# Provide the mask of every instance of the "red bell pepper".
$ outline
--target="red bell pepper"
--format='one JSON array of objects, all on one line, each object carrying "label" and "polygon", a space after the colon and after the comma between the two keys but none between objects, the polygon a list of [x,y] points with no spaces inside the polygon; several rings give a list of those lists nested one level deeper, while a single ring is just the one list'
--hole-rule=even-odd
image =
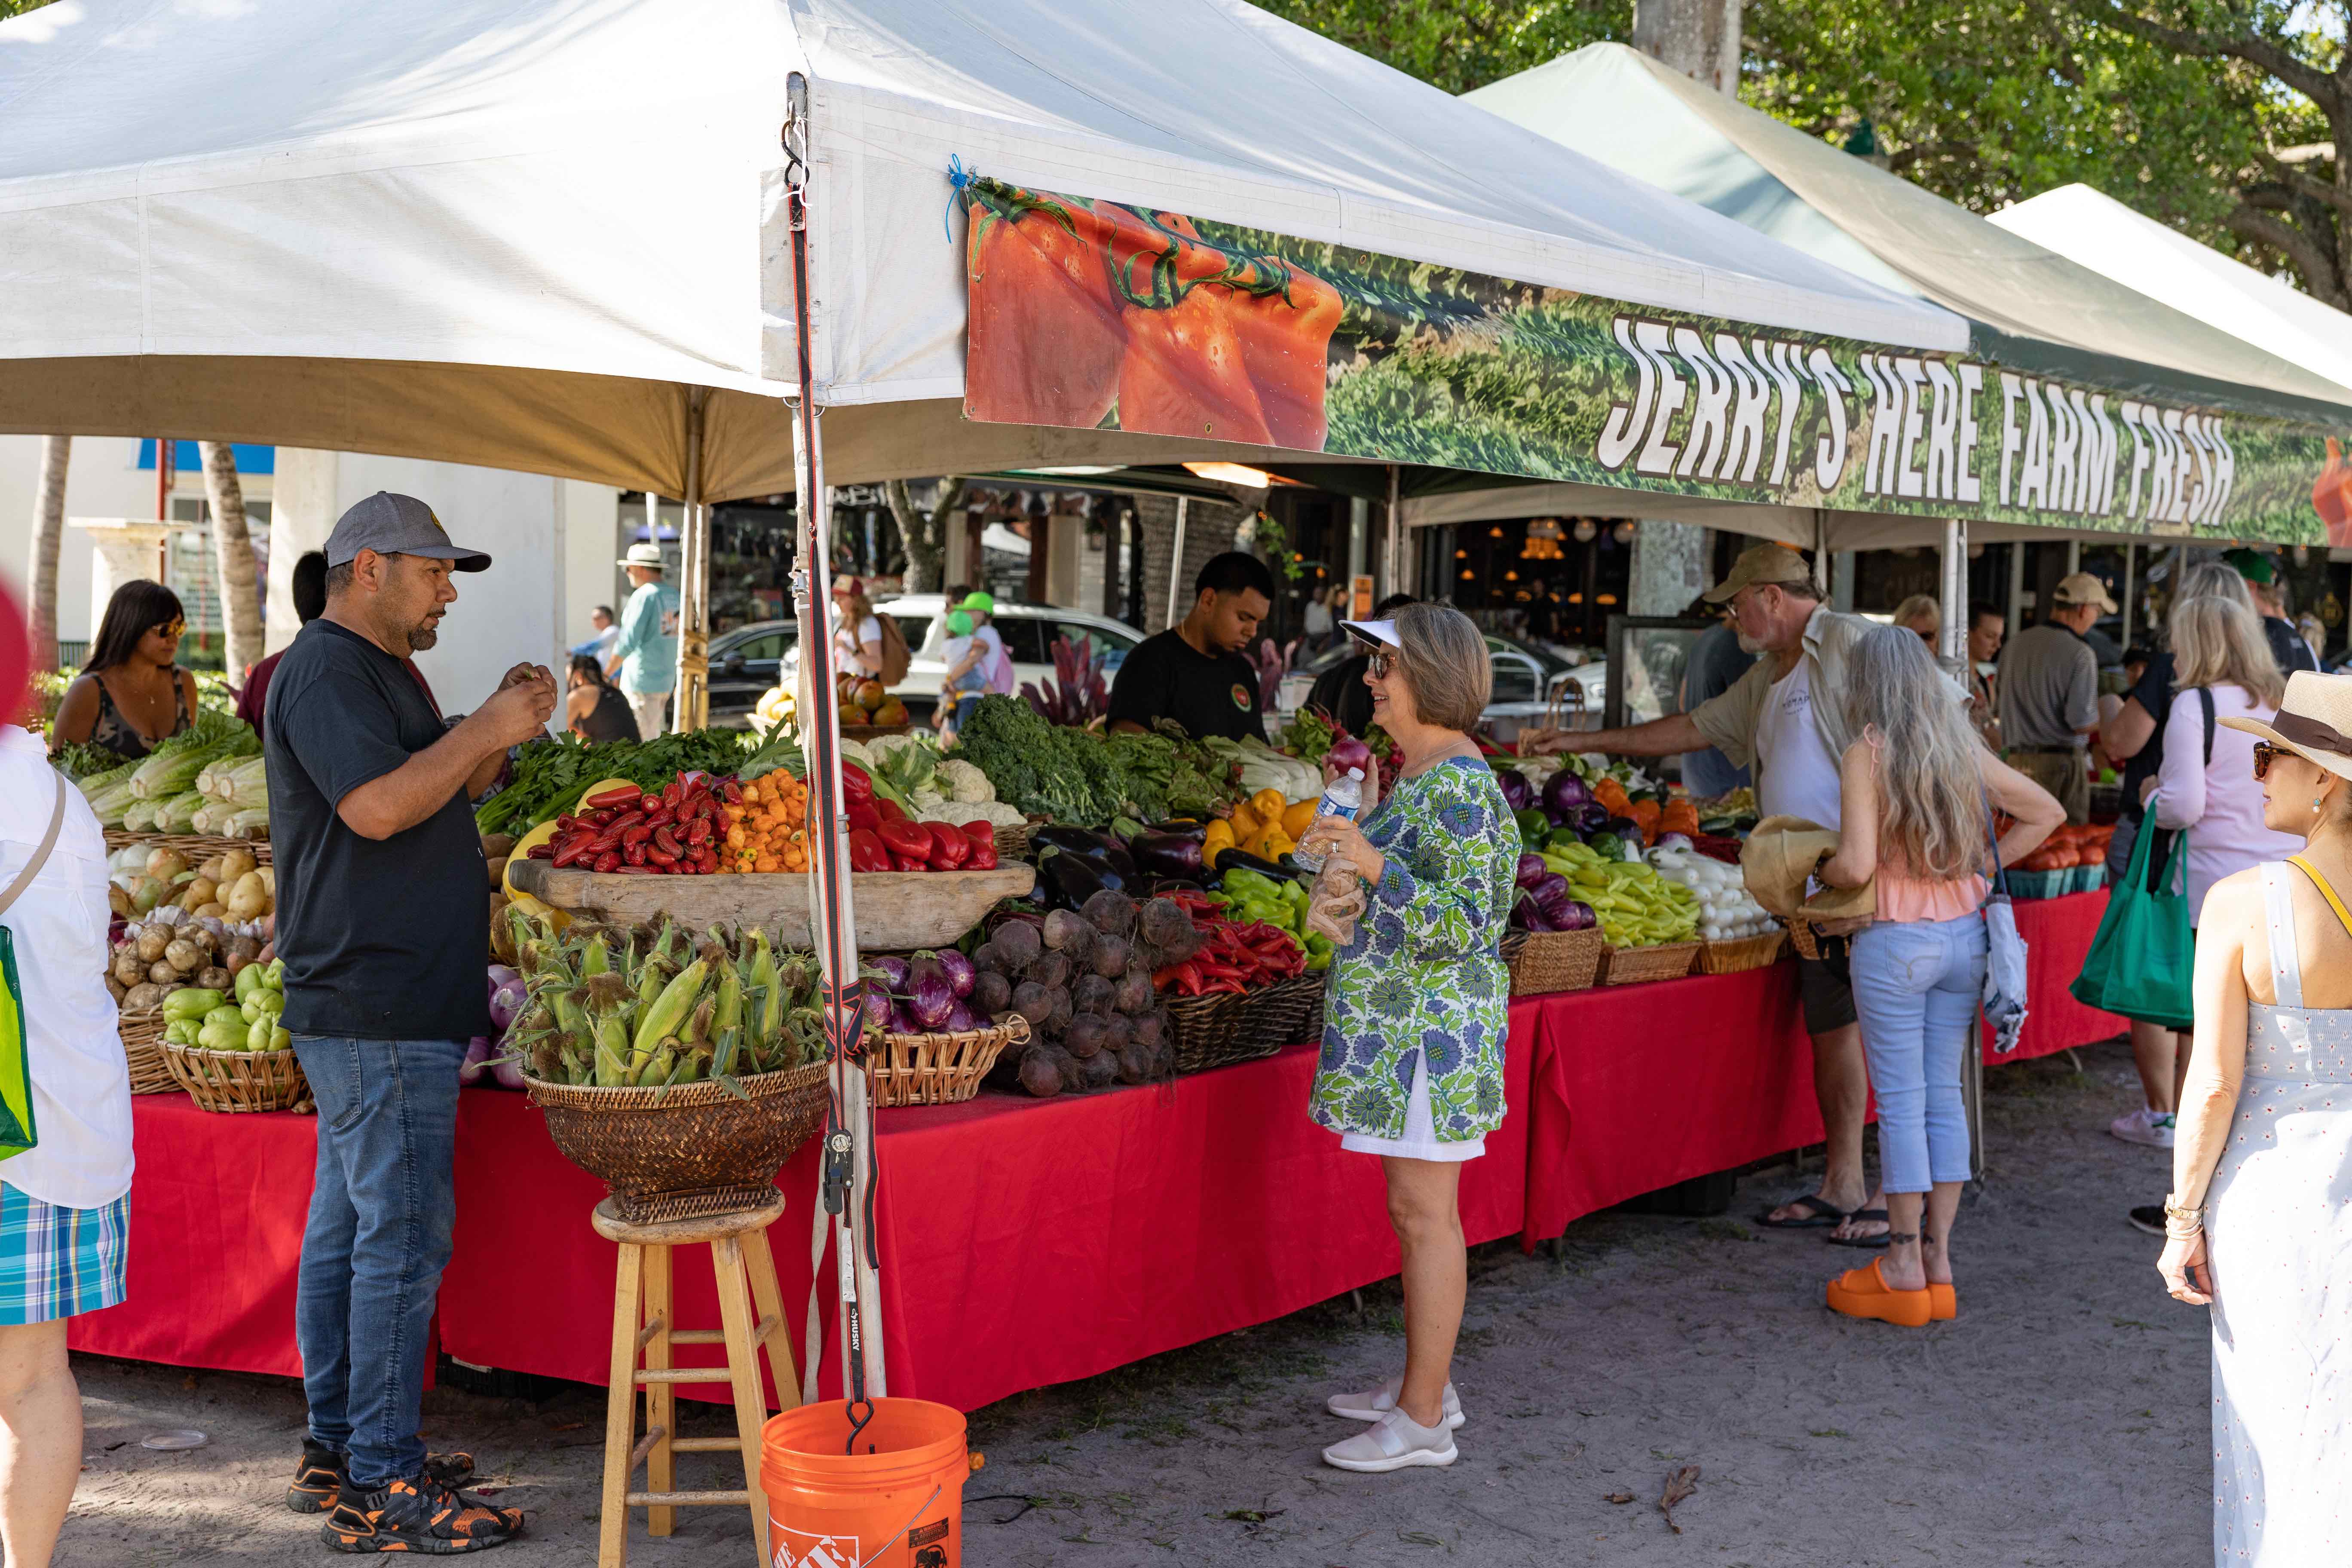
[{"label": "red bell pepper", "polygon": [[874,804],[869,802],[845,802],[844,814],[847,825],[853,832],[861,829],[871,831],[878,829],[881,820]]},{"label": "red bell pepper", "polygon": [[976,820],[963,825],[962,831],[970,848],[962,868],[970,870],[984,870],[997,868],[998,862],[992,826],[984,820]]},{"label": "red bell pepper", "polygon": [[913,820],[906,811],[895,802],[886,797],[877,796],[874,800],[873,805],[880,819],[885,822],[906,822]]},{"label": "red bell pepper", "polygon": [[932,842],[929,860],[930,868],[941,871],[961,869],[966,868],[971,850],[971,843],[956,826],[943,823],[928,823],[918,825],[924,827]]},{"label": "red bell pepper", "polygon": [[871,778],[863,768],[854,763],[844,761],[840,765],[845,800],[848,803],[872,803],[875,794]]},{"label": "red bell pepper", "polygon": [[895,860],[911,860],[917,863],[917,868],[925,868],[931,858],[934,846],[932,834],[927,826],[904,819],[893,821],[885,817],[877,829],[877,836]]},{"label": "red bell pepper", "polygon": [[892,855],[891,869],[901,872],[928,872],[933,869],[925,858]]},{"label": "red bell pepper", "polygon": [[848,835],[851,866],[853,872],[879,872],[892,869],[889,854],[874,829],[866,827],[853,827]]}]

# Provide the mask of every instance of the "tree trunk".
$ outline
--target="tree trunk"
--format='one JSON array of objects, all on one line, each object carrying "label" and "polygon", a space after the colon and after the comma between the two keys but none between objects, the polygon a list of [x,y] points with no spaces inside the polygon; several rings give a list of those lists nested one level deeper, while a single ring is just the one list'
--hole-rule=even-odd
[{"label": "tree trunk", "polygon": [[58,667],[57,638],[58,577],[71,437],[49,436],[43,438],[42,458],[28,565],[33,668],[37,671],[55,671]]},{"label": "tree trunk", "polygon": [[910,594],[940,591],[942,585],[948,523],[961,501],[968,482],[961,477],[950,476],[940,481],[939,492],[928,509],[917,506],[904,480],[890,480],[884,487],[892,516],[898,530],[908,563],[906,591]]},{"label": "tree trunk", "polygon": [[[1631,45],[1668,67],[1732,99],[1738,96],[1742,48],[1742,0],[1635,0]],[[1637,523],[1631,562],[1627,613],[1636,616],[1677,616],[1706,585],[1708,531],[1698,525],[1644,519]]]},{"label": "tree trunk", "polygon": [[263,657],[265,643],[262,610],[246,511],[231,445],[225,443],[199,442],[204,465],[225,630],[226,675],[230,686],[241,686],[246,672]]}]

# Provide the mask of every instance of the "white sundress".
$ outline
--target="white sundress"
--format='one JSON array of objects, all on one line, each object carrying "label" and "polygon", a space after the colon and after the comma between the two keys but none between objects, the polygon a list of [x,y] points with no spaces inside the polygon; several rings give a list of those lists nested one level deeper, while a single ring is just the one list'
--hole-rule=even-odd
[{"label": "white sundress", "polygon": [[2231,1127],[2208,1193],[2207,1249],[2215,1289],[2211,1310],[2216,1564],[2264,1563],[2279,1568],[2352,1563],[2352,1009],[2304,1008],[2289,879],[2303,873],[2275,861],[2262,866],[2276,1005],[2250,1004],[2245,1070]]}]

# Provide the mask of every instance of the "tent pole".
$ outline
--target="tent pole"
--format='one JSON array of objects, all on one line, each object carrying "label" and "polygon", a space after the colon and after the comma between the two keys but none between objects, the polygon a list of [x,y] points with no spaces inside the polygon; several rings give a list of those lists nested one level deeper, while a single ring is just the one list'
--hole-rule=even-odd
[{"label": "tent pole", "polygon": [[687,466],[681,531],[681,610],[672,727],[680,733],[705,729],[708,721],[708,647],[709,633],[709,519],[702,499],[702,466],[708,388],[688,388],[687,424]]},{"label": "tent pole", "polygon": [[798,717],[810,790],[810,860],[812,924],[820,963],[831,1093],[824,1138],[820,1198],[833,1221],[842,1328],[843,1384],[856,1429],[872,1415],[869,1401],[886,1394],[877,1254],[872,1232],[875,1164],[863,1026],[865,994],[859,970],[848,854],[834,650],[826,616],[830,598],[830,499],[824,481],[819,403],[814,366],[809,216],[812,174],[807,80],[796,71],[788,78],[789,119],[783,132],[791,234],[797,377],[793,426],[799,555],[793,576],[808,704]]},{"label": "tent pole", "polygon": [[1406,591],[1402,585],[1402,540],[1403,531],[1401,522],[1401,469],[1399,465],[1390,464],[1387,472],[1386,530],[1383,568],[1384,575],[1384,595]]},{"label": "tent pole", "polygon": [[1170,565],[1166,626],[1171,627],[1176,625],[1181,574],[1185,552],[1189,502],[1189,497],[1180,496],[1177,500],[1172,558]]},{"label": "tent pole", "polygon": [[1940,654],[1944,660],[1957,668],[1965,658],[1969,628],[1967,617],[1968,593],[1967,581],[1968,529],[1965,519],[1946,518],[1942,548]]}]

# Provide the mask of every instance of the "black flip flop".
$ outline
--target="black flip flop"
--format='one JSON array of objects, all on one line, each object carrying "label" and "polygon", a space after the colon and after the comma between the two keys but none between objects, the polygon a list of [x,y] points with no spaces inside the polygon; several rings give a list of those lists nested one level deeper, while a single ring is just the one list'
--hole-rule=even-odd
[{"label": "black flip flop", "polygon": [[[1830,1244],[1859,1249],[1884,1250],[1890,1247],[1889,1236],[1883,1233],[1874,1237],[1848,1238],[1832,1236],[1827,1238]],[[1866,1208],[1855,1211],[1848,1217],[1858,1220],[1886,1222],[1890,1216],[1884,1208]]]},{"label": "black flip flop", "polygon": [[1803,1216],[1791,1219],[1775,1220],[1769,1216],[1775,1210],[1768,1208],[1758,1215],[1756,1223],[1766,1228],[1792,1229],[1834,1228],[1848,1217],[1848,1214],[1816,1194],[1808,1194],[1776,1207],[1797,1207],[1807,1211]]}]

